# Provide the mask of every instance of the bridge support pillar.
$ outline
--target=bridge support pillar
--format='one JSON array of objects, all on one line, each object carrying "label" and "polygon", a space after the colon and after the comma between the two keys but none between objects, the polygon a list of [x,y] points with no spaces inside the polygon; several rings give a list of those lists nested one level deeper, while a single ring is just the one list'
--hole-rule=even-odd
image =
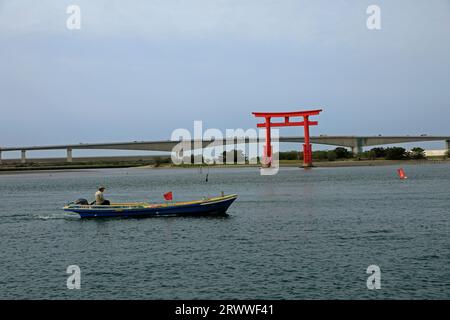
[{"label": "bridge support pillar", "polygon": [[21,150],[21,162],[22,164],[26,163],[26,150]]},{"label": "bridge support pillar", "polygon": [[2,153],[0,149],[0,166],[2,163]]},{"label": "bridge support pillar", "polygon": [[72,148],[67,148],[67,162],[73,162],[72,152]]},{"label": "bridge support pillar", "polygon": [[446,154],[449,158],[450,156],[450,140],[446,140],[446,148],[447,154]]},{"label": "bridge support pillar", "polygon": [[353,146],[355,147],[351,147],[353,155],[356,156],[359,154],[363,152],[363,150],[362,146]]},{"label": "bridge support pillar", "polygon": [[361,153],[363,152],[363,142],[361,138],[357,138],[356,140],[356,144],[355,145],[351,147],[353,155],[356,156]]}]

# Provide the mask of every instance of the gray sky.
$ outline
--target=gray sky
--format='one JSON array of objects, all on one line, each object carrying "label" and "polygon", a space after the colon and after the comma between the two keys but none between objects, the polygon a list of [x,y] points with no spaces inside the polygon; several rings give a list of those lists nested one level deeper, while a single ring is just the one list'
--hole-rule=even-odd
[{"label": "gray sky", "polygon": [[[325,110],[318,118],[320,127],[313,128],[312,134],[346,134],[359,135],[382,134],[450,134],[450,0],[412,1],[371,1],[211,0],[109,1],[97,0],[47,1],[0,0],[0,146],[168,139],[175,128],[192,128],[194,120],[203,120],[205,128],[254,128],[257,120],[251,115],[252,111],[290,111],[321,107]],[[366,9],[371,3],[381,6],[382,30],[372,31],[366,28]],[[81,9],[81,30],[67,30],[66,25],[66,6],[77,3]],[[282,128],[281,135],[300,135],[301,128]]]}]

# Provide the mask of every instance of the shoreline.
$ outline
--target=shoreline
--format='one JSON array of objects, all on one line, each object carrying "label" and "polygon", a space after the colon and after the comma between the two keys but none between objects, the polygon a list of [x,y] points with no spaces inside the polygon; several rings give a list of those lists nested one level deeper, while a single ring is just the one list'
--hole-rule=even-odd
[{"label": "shoreline", "polygon": [[[260,164],[228,164],[208,165],[204,164],[198,165],[185,165],[159,164],[125,163],[116,162],[100,164],[98,163],[92,164],[78,164],[40,165],[30,163],[30,165],[10,166],[0,166],[0,174],[34,173],[39,172],[66,172],[99,169],[113,169],[128,168],[153,170],[164,169],[215,168],[259,168]],[[312,168],[327,168],[350,167],[377,166],[402,165],[422,165],[445,164],[450,163],[450,159],[440,160],[354,160],[332,161],[316,161]],[[301,163],[297,160],[282,160],[280,163],[280,168],[289,167],[295,167],[302,168]]]}]

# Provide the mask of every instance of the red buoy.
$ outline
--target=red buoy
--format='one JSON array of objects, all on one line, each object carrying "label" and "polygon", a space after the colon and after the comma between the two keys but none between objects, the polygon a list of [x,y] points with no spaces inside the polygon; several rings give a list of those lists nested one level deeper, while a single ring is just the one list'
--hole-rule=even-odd
[{"label": "red buoy", "polygon": [[398,171],[398,176],[399,174],[400,179],[407,179],[407,177],[405,173],[403,168],[400,168],[396,171]]}]

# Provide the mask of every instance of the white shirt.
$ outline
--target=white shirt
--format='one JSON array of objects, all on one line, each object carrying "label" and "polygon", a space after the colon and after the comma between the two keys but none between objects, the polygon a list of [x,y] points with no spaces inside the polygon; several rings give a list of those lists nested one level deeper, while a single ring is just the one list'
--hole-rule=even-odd
[{"label": "white shirt", "polygon": [[101,205],[104,201],[105,200],[104,197],[103,192],[99,190],[95,194],[95,201],[97,205]]}]

